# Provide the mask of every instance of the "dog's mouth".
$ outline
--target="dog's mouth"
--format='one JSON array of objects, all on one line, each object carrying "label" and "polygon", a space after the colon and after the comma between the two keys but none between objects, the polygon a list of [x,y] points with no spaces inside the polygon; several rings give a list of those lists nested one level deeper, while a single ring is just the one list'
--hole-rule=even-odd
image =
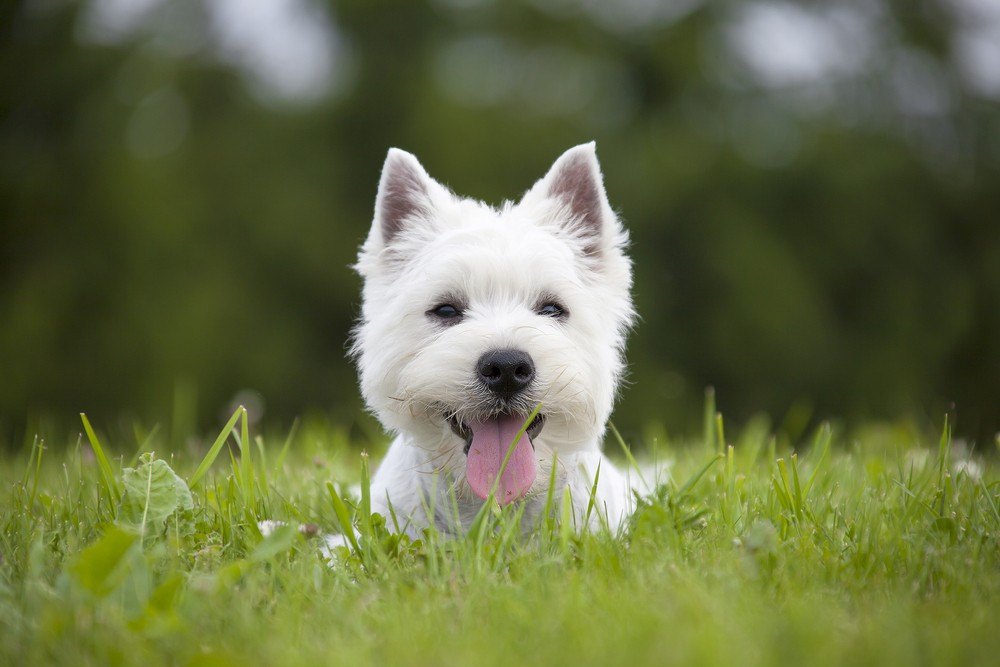
[{"label": "dog's mouth", "polygon": [[[453,433],[465,441],[464,453],[468,455],[473,439],[474,434],[468,423],[458,418],[457,415],[453,414],[447,417],[447,421]],[[544,416],[539,412],[527,427],[525,434],[532,443],[536,437],[540,434],[544,425]],[[484,421],[518,418],[518,415],[498,415]],[[521,421],[518,430],[522,426],[526,417],[520,416]]]},{"label": "dog's mouth", "polygon": [[[483,418],[461,420],[455,415],[449,416],[448,421],[453,432],[465,441],[464,450],[467,456],[466,477],[472,490],[479,498],[486,500],[491,492],[495,493],[496,500],[502,505],[515,501],[528,493],[536,477],[536,466],[533,441],[540,433],[544,424],[544,418],[540,413],[529,423],[522,436],[518,437],[527,417],[520,414],[500,414]],[[502,467],[506,458],[507,466]]]}]

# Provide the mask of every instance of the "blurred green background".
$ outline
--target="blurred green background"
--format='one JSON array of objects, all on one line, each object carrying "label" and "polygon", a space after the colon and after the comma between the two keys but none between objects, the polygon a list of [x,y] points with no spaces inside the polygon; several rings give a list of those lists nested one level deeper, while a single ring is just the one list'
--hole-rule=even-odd
[{"label": "blurred green background", "polygon": [[36,0],[2,4],[0,23],[0,410],[8,436],[42,414],[165,421],[181,409],[195,423],[214,427],[233,399],[247,401],[273,425],[314,410],[350,422],[362,409],[344,344],[358,308],[359,281],[349,268],[370,221],[379,168],[390,145],[416,153],[431,173],[458,192],[495,202],[519,196],[568,146],[596,138],[609,196],[632,232],[640,322],[630,342],[631,379],[614,418],[628,434],[655,420],[680,433],[699,423],[704,386],[716,386],[720,407],[736,421],[763,410],[789,427],[832,416],[849,420],[907,417],[938,424],[945,409],[955,410],[959,434],[989,442],[1000,424],[1000,4],[990,0],[777,2],[541,0],[342,1],[282,0]]}]

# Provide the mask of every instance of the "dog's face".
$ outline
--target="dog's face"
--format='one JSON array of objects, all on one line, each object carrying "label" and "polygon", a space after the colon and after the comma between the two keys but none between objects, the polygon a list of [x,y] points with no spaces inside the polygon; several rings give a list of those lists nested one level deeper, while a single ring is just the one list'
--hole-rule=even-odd
[{"label": "dog's face", "polygon": [[[630,263],[622,251],[628,239],[608,203],[592,143],[569,149],[518,203],[507,202],[498,209],[455,195],[429,177],[413,155],[391,149],[382,172],[371,231],[356,265],[364,280],[362,317],[354,340],[364,398],[386,428],[405,434],[443,469],[466,477],[473,492],[483,499],[495,482],[500,503],[510,502],[526,494],[537,479],[537,462],[552,450],[566,452],[595,447],[609,415],[622,369],[624,337],[632,318]],[[539,403],[540,411],[512,452],[500,480],[496,480],[500,465],[520,427]]]}]

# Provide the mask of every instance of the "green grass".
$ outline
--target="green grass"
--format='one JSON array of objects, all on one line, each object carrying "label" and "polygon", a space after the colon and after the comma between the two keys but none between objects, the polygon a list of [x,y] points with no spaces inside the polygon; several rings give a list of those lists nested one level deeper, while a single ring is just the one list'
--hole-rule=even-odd
[{"label": "green grass", "polygon": [[[4,494],[0,511],[0,664],[203,664],[207,665],[394,664],[515,665],[521,664],[732,665],[859,664],[996,664],[1000,649],[1000,483],[992,452],[965,452],[950,440],[900,427],[873,427],[847,438],[822,427],[795,450],[755,422],[731,439],[710,407],[699,442],[661,442],[659,456],[670,463],[670,477],[642,506],[623,535],[579,534],[561,518],[560,494],[552,494],[552,517],[526,542],[517,537],[513,507],[485,515],[479,529],[465,540],[445,541],[432,534],[416,543],[390,533],[388,520],[367,513],[367,498],[346,495],[347,485],[367,477],[367,462],[340,429],[313,425],[270,441],[253,435],[239,410],[212,445],[170,453],[159,434],[136,436],[137,445],[106,441],[86,422],[80,441],[57,447],[41,444],[0,463]],[[311,524],[331,533],[348,520],[359,527],[356,547],[342,549],[333,568],[320,558],[316,542],[290,527],[262,538],[256,522],[267,517]]]}]

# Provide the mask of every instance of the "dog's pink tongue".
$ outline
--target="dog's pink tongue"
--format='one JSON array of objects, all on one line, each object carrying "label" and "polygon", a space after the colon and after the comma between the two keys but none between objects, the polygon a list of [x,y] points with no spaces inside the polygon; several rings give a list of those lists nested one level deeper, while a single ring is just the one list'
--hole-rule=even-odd
[{"label": "dog's pink tongue", "polygon": [[[498,474],[507,451],[524,422],[524,418],[519,416],[503,416],[486,421],[474,421],[467,423],[474,435],[467,456],[467,478],[472,489],[477,496],[485,500]],[[528,435],[522,435],[515,447],[507,466],[500,478],[496,495],[497,501],[503,506],[524,496],[530,488],[536,476],[536,468],[533,448]]]}]

